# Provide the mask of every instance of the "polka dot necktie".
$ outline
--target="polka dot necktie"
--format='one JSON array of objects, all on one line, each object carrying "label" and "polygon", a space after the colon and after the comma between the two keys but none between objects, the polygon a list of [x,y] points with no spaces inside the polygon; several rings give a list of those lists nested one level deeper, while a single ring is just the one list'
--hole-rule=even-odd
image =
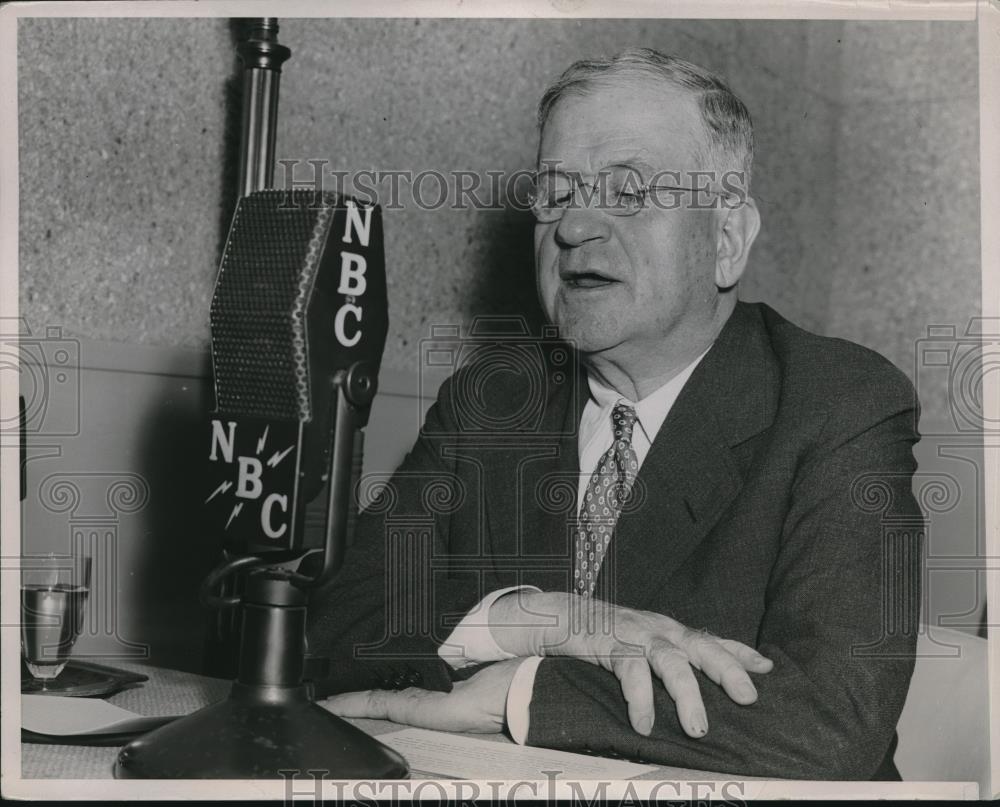
[{"label": "polka dot necktie", "polygon": [[638,459],[632,447],[633,431],[637,416],[633,408],[620,402],[614,408],[612,415],[614,439],[613,444],[601,458],[588,484],[579,515],[575,541],[574,578],[574,590],[583,596],[590,596],[594,591],[599,571],[612,537],[616,523],[638,471]]}]

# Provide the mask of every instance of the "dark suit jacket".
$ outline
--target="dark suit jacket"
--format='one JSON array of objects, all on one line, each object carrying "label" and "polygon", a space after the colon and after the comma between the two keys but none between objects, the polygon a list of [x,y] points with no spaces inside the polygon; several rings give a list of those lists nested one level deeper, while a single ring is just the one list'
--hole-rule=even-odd
[{"label": "dark suit jacket", "polygon": [[[878,354],[846,341],[812,335],[789,323],[764,304],[740,304],[683,389],[641,467],[629,506],[619,521],[594,595],[620,605],[667,614],[683,624],[756,647],[776,664],[770,674],[754,676],[760,698],[752,706],[738,706],[715,684],[697,671],[710,725],[707,736],[694,740],[684,735],[667,691],[655,686],[656,716],[651,737],[632,731],[620,687],[614,675],[583,660],[551,656],[540,663],[530,706],[529,744],[627,757],[691,768],[750,775],[820,779],[899,778],[892,763],[896,726],[912,673],[918,621],[922,519],[911,491],[916,415],[915,391],[902,373]],[[578,466],[576,431],[588,393],[584,373],[571,363],[572,354],[518,344],[484,349],[482,357],[444,383],[416,444],[375,504],[363,514],[343,570],[311,611],[310,649],[335,656],[335,672],[318,691],[417,686],[448,691],[457,674],[437,656],[437,648],[471,607],[495,588],[526,582],[545,590],[570,591]]]}]

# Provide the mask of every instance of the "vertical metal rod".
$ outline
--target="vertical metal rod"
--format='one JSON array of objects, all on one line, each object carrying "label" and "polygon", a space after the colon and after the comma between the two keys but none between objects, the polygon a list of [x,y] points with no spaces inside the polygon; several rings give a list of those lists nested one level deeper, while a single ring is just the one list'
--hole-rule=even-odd
[{"label": "vertical metal rod", "polygon": [[278,27],[277,18],[257,18],[251,26],[248,39],[237,48],[244,64],[243,109],[240,166],[239,192],[242,197],[256,190],[270,188],[273,183],[279,90],[281,66],[291,55],[290,49],[277,43]]}]

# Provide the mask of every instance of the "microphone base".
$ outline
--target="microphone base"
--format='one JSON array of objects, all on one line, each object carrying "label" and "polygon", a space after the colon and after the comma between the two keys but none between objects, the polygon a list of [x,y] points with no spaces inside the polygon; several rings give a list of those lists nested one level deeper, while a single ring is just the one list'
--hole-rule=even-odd
[{"label": "microphone base", "polygon": [[140,737],[124,747],[119,753],[112,772],[116,779],[287,779],[298,777],[341,779],[408,779],[408,764],[400,754],[307,698],[305,687],[249,686],[236,682],[229,697]]}]

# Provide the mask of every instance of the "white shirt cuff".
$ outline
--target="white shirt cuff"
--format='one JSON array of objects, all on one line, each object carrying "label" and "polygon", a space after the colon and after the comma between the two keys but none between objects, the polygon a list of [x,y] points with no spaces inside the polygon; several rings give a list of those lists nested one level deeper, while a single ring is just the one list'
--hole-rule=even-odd
[{"label": "white shirt cuff", "polygon": [[438,649],[438,655],[455,670],[475,664],[514,658],[514,654],[509,653],[498,646],[489,629],[489,610],[493,603],[502,596],[510,592],[521,589],[540,591],[537,587],[528,585],[508,587],[491,592],[469,611]]},{"label": "white shirt cuff", "polygon": [[527,739],[530,715],[529,709],[533,691],[533,686],[538,666],[543,658],[539,656],[533,656],[525,659],[518,667],[511,681],[506,700],[506,714],[508,729],[514,742],[520,745],[524,745]]}]

